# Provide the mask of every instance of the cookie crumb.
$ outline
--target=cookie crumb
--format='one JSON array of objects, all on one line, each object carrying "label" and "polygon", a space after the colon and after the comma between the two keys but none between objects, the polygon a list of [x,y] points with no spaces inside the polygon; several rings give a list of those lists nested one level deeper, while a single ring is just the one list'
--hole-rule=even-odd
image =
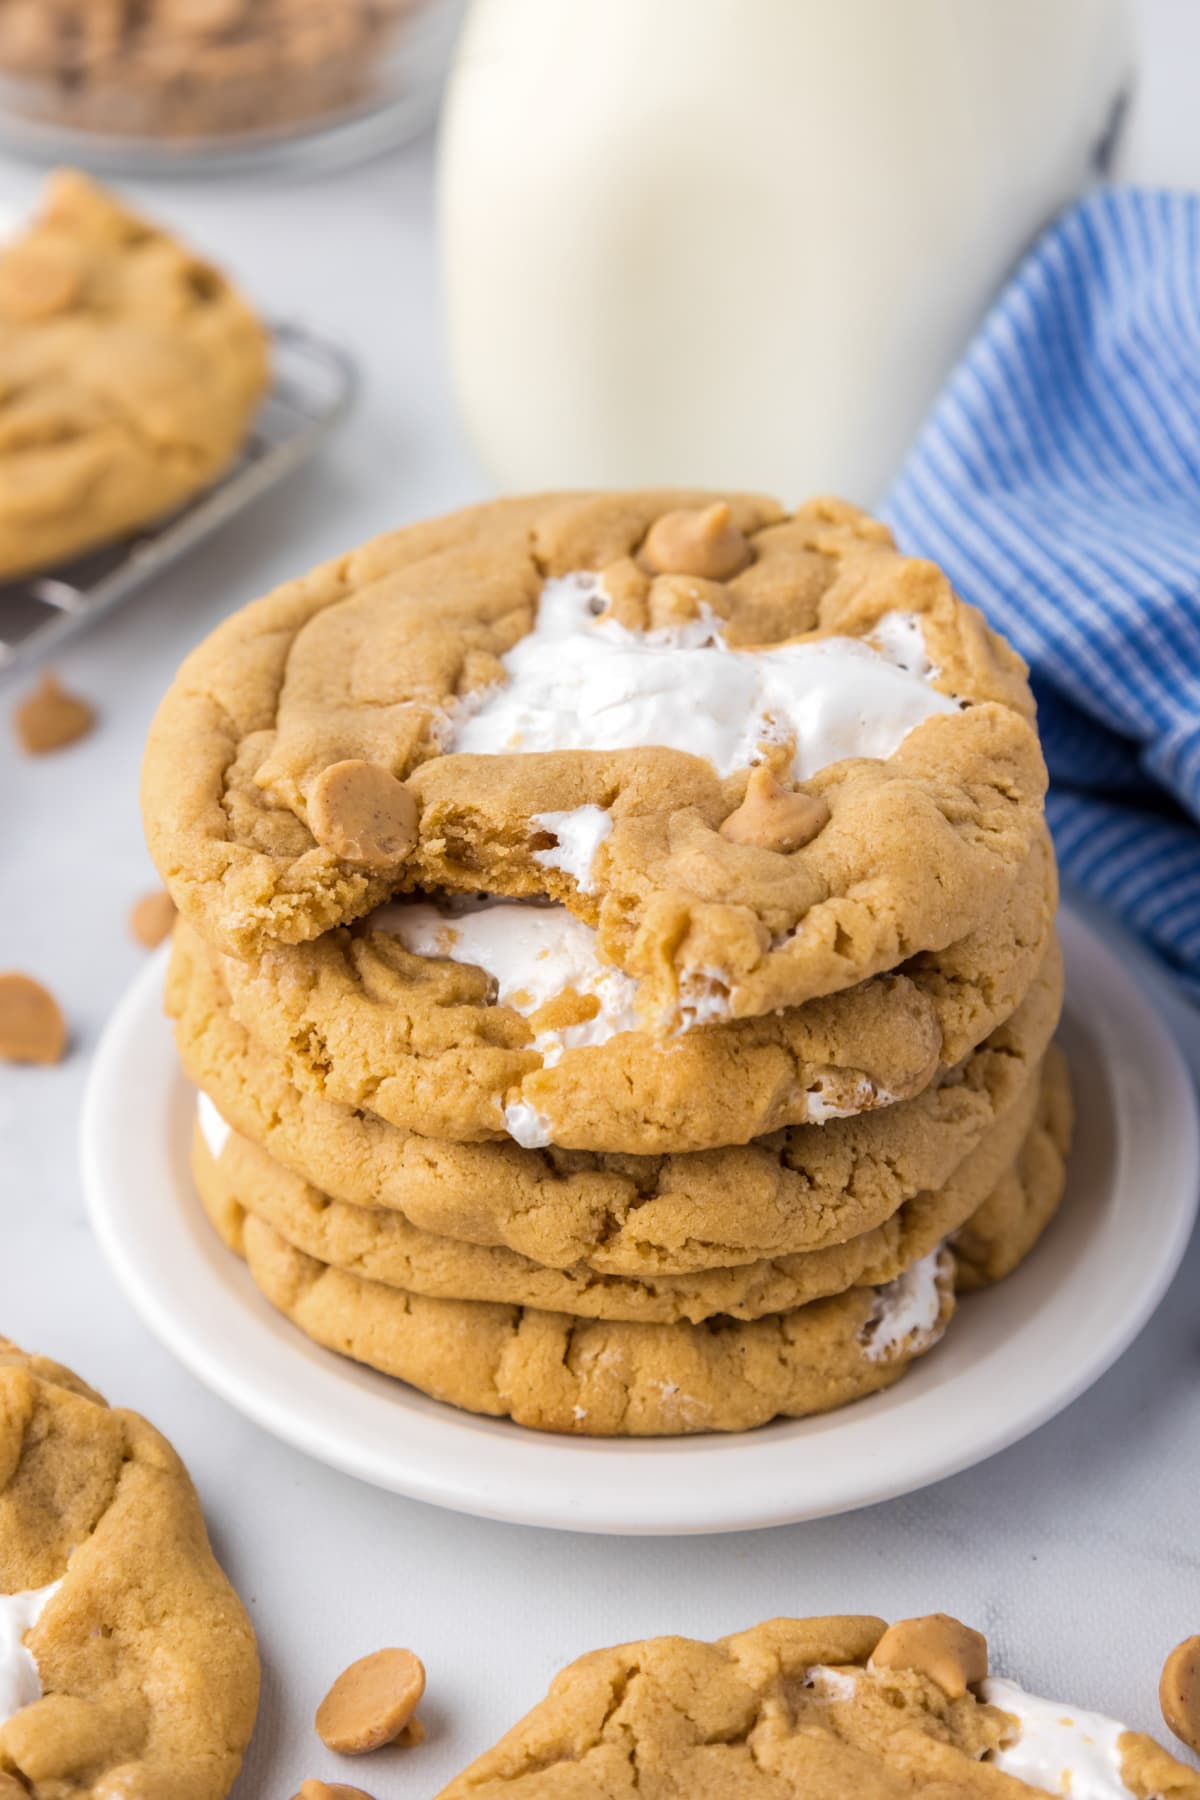
[{"label": "cookie crumb", "polygon": [[984,1681],[988,1674],[988,1647],[983,1635],[948,1615],[935,1614],[896,1622],[884,1633],[872,1654],[869,1666],[873,1669],[908,1669],[927,1676],[951,1699],[961,1699],[969,1689]]},{"label": "cookie crumb", "polygon": [[60,1008],[50,991],[30,976],[12,971],[0,974],[0,1060],[19,1063],[52,1064],[62,1060],[67,1044],[67,1027]]},{"label": "cookie crumb", "polygon": [[1159,1692],[1163,1719],[1172,1733],[1193,1751],[1200,1755],[1200,1635],[1194,1635],[1177,1645],[1167,1658],[1161,1676]]},{"label": "cookie crumb", "polygon": [[[360,1788],[341,1783],[331,1783],[315,1778],[308,1778],[302,1782],[301,1786],[293,1800],[372,1800],[372,1797]],[[0,1800],[6,1800],[2,1790],[0,1790]]]},{"label": "cookie crumb", "polygon": [[425,1689],[425,1670],[419,1659],[408,1649],[384,1648],[355,1661],[337,1678],[317,1710],[314,1726],[325,1747],[345,1755],[362,1754],[396,1742],[420,1743],[424,1732],[403,1734],[416,1723],[413,1715]]},{"label": "cookie crumb", "polygon": [[49,753],[75,742],[90,732],[95,722],[95,711],[87,701],[63,689],[54,673],[48,670],[43,674],[39,683],[14,709],[12,719],[18,742],[26,753],[33,755]]},{"label": "cookie crumb", "polygon": [[131,908],[128,921],[130,933],[137,942],[147,949],[154,949],[163,942],[172,930],[177,914],[177,910],[171,897],[165,890],[160,889],[145,893]]}]

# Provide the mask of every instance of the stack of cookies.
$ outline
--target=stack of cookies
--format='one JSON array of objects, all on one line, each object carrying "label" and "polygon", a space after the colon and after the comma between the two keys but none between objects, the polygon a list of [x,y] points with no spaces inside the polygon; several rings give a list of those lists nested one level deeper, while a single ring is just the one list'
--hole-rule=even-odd
[{"label": "stack of cookies", "polygon": [[149,844],[180,910],[166,992],[185,1069],[202,1093],[193,1162],[205,1209],[269,1301],[311,1338],[453,1404],[548,1430],[601,1435],[733,1430],[837,1407],[891,1384],[950,1327],[958,1295],[1008,1274],[1033,1246],[1061,1197],[1072,1113],[1066,1070],[1051,1042],[1062,1000],[1054,863],[1043,819],[1044,772],[1024,665],[929,563],[901,557],[884,527],[849,506],[823,499],[790,515],[766,498],[670,491],[509,499],[389,534],[279,590],[227,620],[183,665],[152,727],[142,785]]}]

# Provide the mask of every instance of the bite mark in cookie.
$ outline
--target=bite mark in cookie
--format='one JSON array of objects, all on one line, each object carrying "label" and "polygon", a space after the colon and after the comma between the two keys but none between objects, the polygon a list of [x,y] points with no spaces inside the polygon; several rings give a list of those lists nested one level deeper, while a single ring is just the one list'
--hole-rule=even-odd
[{"label": "bite mark in cookie", "polygon": [[[146,755],[144,797],[151,847],[186,913],[210,940],[243,959],[314,938],[406,890],[554,898],[598,930],[603,957],[639,983],[647,1028],[668,1034],[682,1023],[694,986],[704,983],[710,1018],[763,1016],[845,988],[976,930],[1003,899],[1039,835],[1044,777],[1024,668],[929,564],[900,556],[883,527],[835,501],[815,501],[790,517],[761,496],[651,493],[535,497],[494,503],[378,539],[234,616],[192,657],[160,710]],[[345,761],[371,763],[403,782],[419,806],[418,839],[399,864],[372,867],[342,857],[310,802],[326,770]],[[751,547],[752,561],[728,578],[648,571],[636,560],[656,520],[717,506]],[[720,828],[742,806],[754,767],[800,788],[817,806],[802,831],[739,844]]]}]

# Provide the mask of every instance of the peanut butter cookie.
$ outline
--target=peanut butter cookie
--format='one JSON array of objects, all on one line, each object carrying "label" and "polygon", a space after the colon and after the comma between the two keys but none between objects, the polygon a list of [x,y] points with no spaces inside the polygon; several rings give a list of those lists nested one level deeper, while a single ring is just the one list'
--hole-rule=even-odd
[{"label": "peanut butter cookie", "polygon": [[622,1800],[637,1793],[658,1800],[696,1800],[702,1795],[754,1800],[794,1795],[832,1800],[942,1800],[1025,1800],[1037,1794],[1200,1800],[1200,1778],[1148,1738],[1103,1717],[1025,1692],[1012,1680],[987,1676],[987,1641],[957,1621],[939,1614],[890,1626],[873,1617],[779,1618],[711,1644],[671,1636],[586,1654],[556,1676],[546,1697],[496,1745],[442,1790],[438,1800]]},{"label": "peanut butter cookie", "polygon": [[457,1144],[402,1131],[376,1115],[293,1086],[284,1063],[266,1051],[232,1014],[217,959],[183,923],[177,928],[166,988],[183,1066],[233,1128],[325,1194],[360,1207],[395,1210],[426,1231],[482,1246],[504,1247],[544,1266],[646,1278],[719,1268],[836,1245],[878,1226],[922,1190],[938,1190],[991,1129],[1031,1090],[1057,1021],[1062,997],[1062,959],[1053,943],[1024,1002],[981,1046],[910,1101],[856,1117],[796,1127],[739,1147],[686,1154],[639,1156],[517,1147],[515,1143]]},{"label": "peanut butter cookie", "polygon": [[[1045,778],[1024,665],[952,591],[934,565],[900,556],[885,528],[841,502],[815,501],[791,516],[763,497],[668,492],[537,497],[491,503],[380,538],[243,610],[189,656],[156,716],[144,762],[143,803],[151,851],[185,918],[237,958],[309,941],[411,890],[555,900],[595,932],[600,960],[631,984],[626,998],[653,1032],[766,1014],[844,990],[923,951],[940,951],[979,928],[1004,900],[1039,836]],[[698,575],[695,549],[715,506],[722,510],[720,560]],[[789,805],[766,804],[756,769],[766,767]],[[664,514],[695,513],[691,538],[674,522],[663,546]],[[388,816],[383,835],[361,828],[376,801]]]},{"label": "peanut butter cookie", "polygon": [[109,1800],[221,1800],[234,1782],[256,1715],[260,1671],[253,1632],[242,1606],[213,1558],[196,1494],[180,1461],[165,1440],[137,1414],[111,1408],[69,1371],[0,1340],[0,1786],[10,1776],[32,1800],[59,1800],[67,1795]]},{"label": "peanut butter cookie", "polygon": [[1011,1011],[1033,980],[1052,930],[1055,869],[1042,834],[992,919],[955,945],[846,991],[765,1016],[713,1023],[665,1040],[641,1028],[632,981],[601,960],[593,930],[559,904],[489,900],[442,907],[410,897],[379,910],[356,928],[331,931],[313,944],[271,947],[254,963],[226,957],[221,970],[236,1017],[285,1065],[295,1084],[379,1115],[398,1126],[461,1142],[507,1135],[528,1149],[547,1145],[644,1155],[742,1144],[788,1125],[860,1114],[913,1097]]},{"label": "peanut butter cookie", "polygon": [[118,539],[172,510],[207,486],[236,455],[267,382],[267,339],[261,323],[223,276],[80,173],[63,172],[50,179],[41,212],[23,234],[0,249],[0,579],[52,567],[94,546]]},{"label": "peanut butter cookie", "polygon": [[940,1189],[907,1200],[886,1222],[840,1245],[726,1269],[646,1279],[598,1274],[584,1267],[551,1270],[504,1249],[478,1247],[421,1231],[396,1212],[358,1208],[332,1200],[273,1162],[266,1153],[226,1128],[203,1104],[193,1149],[193,1171],[208,1213],[229,1220],[247,1212],[270,1224],[291,1246],[316,1260],[383,1285],[438,1298],[485,1300],[584,1317],[654,1323],[698,1322],[717,1315],[747,1320],[790,1310],[852,1287],[884,1286],[936,1250],[944,1240],[968,1236],[977,1259],[973,1274],[989,1268],[988,1256],[1002,1260],[997,1276],[1025,1255],[1053,1214],[1063,1191],[1070,1126],[1069,1086],[1064,1060],[1053,1049],[1038,1079]]},{"label": "peanut butter cookie", "polygon": [[[941,1339],[953,1312],[957,1261],[951,1244],[940,1245],[888,1284],[860,1287],[745,1322],[719,1314],[697,1323],[609,1321],[492,1302],[429,1297],[337,1269],[295,1248],[274,1227],[204,1183],[200,1192],[214,1224],[229,1246],[244,1256],[264,1297],[314,1341],[466,1410],[505,1417],[536,1429],[590,1436],[657,1436],[751,1429],[777,1416],[799,1417],[835,1409],[890,1385]],[[1041,1179],[1045,1168],[1038,1158],[1030,1171]],[[1026,1164],[1018,1162],[1015,1179],[1024,1180]]]}]

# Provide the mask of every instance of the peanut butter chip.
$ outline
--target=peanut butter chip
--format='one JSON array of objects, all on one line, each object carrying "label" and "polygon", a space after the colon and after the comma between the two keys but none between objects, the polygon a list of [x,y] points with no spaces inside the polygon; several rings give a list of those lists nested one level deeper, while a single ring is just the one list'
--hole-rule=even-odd
[{"label": "peanut butter chip", "polygon": [[0,1800],[30,1800],[29,1791],[17,1778],[5,1772],[0,1772]]},{"label": "peanut butter chip", "polygon": [[650,529],[641,548],[640,561],[652,573],[687,575],[718,581],[730,579],[751,562],[753,554],[748,540],[732,521],[730,508],[726,502],[718,502],[704,509],[676,511],[662,515]]},{"label": "peanut butter chip", "polygon": [[28,754],[40,754],[56,750],[81,738],[91,730],[95,721],[95,711],[86,701],[65,691],[52,672],[46,671],[36,688],[17,705],[13,713],[13,724],[20,745]]},{"label": "peanut butter chip", "polygon": [[1193,1751],[1200,1755],[1200,1634],[1182,1641],[1166,1659],[1160,1682],[1160,1704],[1164,1720],[1172,1733]]},{"label": "peanut butter chip", "polygon": [[309,824],[316,840],[340,859],[369,868],[386,868],[402,862],[417,840],[418,805],[409,790],[384,767],[363,760],[351,759],[331,765],[321,772],[308,796]]},{"label": "peanut butter chip", "polygon": [[742,803],[721,825],[720,834],[735,844],[751,845],[783,853],[796,850],[815,838],[830,818],[830,810],[823,798],[785,788],[766,766],[759,766],[752,770]]},{"label": "peanut butter chip", "polygon": [[158,947],[171,932],[176,916],[176,908],[169,894],[164,890],[155,890],[144,895],[134,904],[129,915],[129,929],[135,940],[148,949]]},{"label": "peanut butter chip", "polygon": [[0,973],[0,1060],[22,1063],[51,1064],[61,1060],[67,1044],[67,1029],[62,1013],[52,994],[33,978],[16,972]]},{"label": "peanut butter chip", "polygon": [[337,1679],[316,1712],[316,1730],[326,1747],[342,1754],[355,1755],[371,1751],[397,1740],[410,1722],[425,1689],[425,1671],[419,1659],[409,1649],[389,1648],[374,1652],[350,1665]]},{"label": "peanut butter chip", "polygon": [[[293,1800],[372,1800],[372,1797],[360,1788],[340,1783],[331,1783],[315,1778],[310,1778],[303,1781]],[[5,1800],[2,1790],[0,1790],[0,1800]]]},{"label": "peanut butter chip", "polygon": [[948,1615],[938,1613],[894,1623],[884,1634],[871,1656],[871,1667],[877,1669],[908,1669],[927,1676],[952,1699],[962,1698],[969,1687],[974,1687],[986,1679],[988,1672],[988,1653],[986,1640],[981,1634]]}]

